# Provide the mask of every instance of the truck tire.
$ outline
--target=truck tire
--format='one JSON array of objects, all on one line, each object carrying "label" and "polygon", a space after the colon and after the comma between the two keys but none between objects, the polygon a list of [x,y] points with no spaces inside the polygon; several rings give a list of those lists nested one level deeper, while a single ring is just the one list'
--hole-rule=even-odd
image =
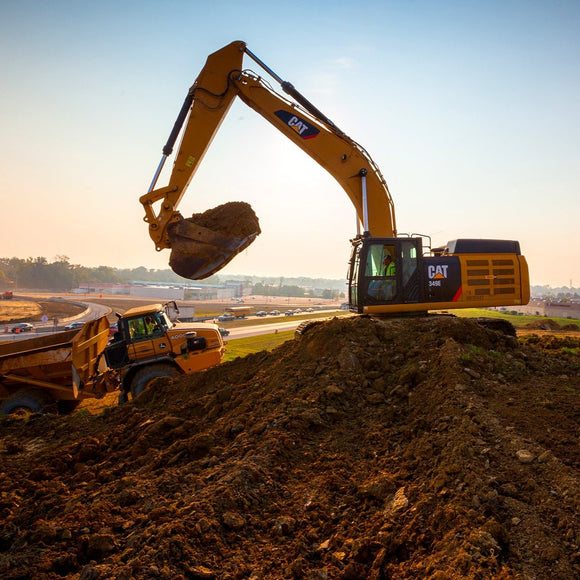
[{"label": "truck tire", "polygon": [[48,392],[38,389],[24,389],[17,392],[4,401],[0,410],[2,414],[26,415],[34,413],[44,414],[57,412],[57,405],[55,400]]},{"label": "truck tire", "polygon": [[177,368],[168,364],[159,364],[146,367],[143,368],[136,373],[131,383],[131,395],[134,400],[136,398],[146,390],[155,379],[162,377],[175,378],[181,374]]}]

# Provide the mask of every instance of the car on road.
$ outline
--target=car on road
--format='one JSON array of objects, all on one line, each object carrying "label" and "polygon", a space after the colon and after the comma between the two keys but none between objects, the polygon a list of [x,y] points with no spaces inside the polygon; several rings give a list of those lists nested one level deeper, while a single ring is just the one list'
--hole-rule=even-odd
[{"label": "car on road", "polygon": [[272,310],[270,313],[270,315],[277,316],[281,314],[279,310]]},{"label": "car on road", "polygon": [[222,337],[227,336],[231,333],[230,332],[229,330],[222,327],[219,327],[218,329]]},{"label": "car on road", "polygon": [[217,319],[218,321],[223,322],[228,321],[232,321],[236,318],[234,316],[227,314],[223,314],[217,317]]},{"label": "car on road", "polygon": [[261,317],[267,316],[267,312],[265,311],[258,311],[257,313],[256,311],[256,316]]},{"label": "car on road", "polygon": [[32,324],[23,322],[25,323],[19,323],[12,326],[11,331],[12,333],[31,332],[34,330],[34,326]]},{"label": "car on road", "polygon": [[79,329],[79,328],[83,327],[85,323],[80,321],[76,321],[72,322],[66,326],[65,325],[65,330]]},{"label": "car on road", "polygon": [[287,316],[292,316],[294,315],[294,311],[290,310],[289,310],[284,313],[286,317]]}]

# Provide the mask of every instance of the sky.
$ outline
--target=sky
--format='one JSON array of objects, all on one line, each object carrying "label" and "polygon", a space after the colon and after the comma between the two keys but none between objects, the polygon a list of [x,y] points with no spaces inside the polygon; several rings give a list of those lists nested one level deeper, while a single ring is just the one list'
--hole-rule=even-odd
[{"label": "sky", "polygon": [[[531,283],[580,287],[580,196],[580,3],[576,0],[493,0],[267,1],[103,0],[99,2],[22,0],[3,4],[0,26],[0,193],[2,197],[1,257],[68,257],[71,263],[89,266],[168,268],[169,251],[155,252],[138,198],[147,191],[183,99],[210,54],[235,40],[241,40],[279,76],[288,81],[369,152],[387,180],[394,201],[398,232],[429,235],[434,247],[460,237],[518,239],[529,264]],[[258,214],[263,234],[219,274],[344,279],[356,222],[353,205],[335,180],[250,108],[236,101],[178,208],[185,217],[228,201],[247,200]],[[164,171],[157,186],[165,185],[170,171]],[[257,71],[257,65],[248,58],[244,66]]]}]

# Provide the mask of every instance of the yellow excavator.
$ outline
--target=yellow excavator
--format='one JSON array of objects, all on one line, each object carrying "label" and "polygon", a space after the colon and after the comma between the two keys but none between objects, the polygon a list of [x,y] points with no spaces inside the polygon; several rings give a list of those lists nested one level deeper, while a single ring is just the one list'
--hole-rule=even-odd
[{"label": "yellow excavator", "polygon": [[[177,274],[190,279],[204,279],[222,268],[260,234],[259,222],[250,205],[243,202],[231,202],[185,219],[177,209],[181,199],[235,98],[239,98],[268,121],[330,173],[339,183],[354,205],[360,229],[352,240],[352,251],[349,266],[349,305],[352,312],[377,315],[472,307],[521,305],[528,303],[530,295],[528,266],[517,241],[490,239],[456,239],[439,248],[432,248],[429,236],[397,233],[393,201],[386,182],[379,169],[365,149],[348,136],[288,82],[284,81],[249,50],[243,41],[235,41],[209,56],[205,65],[187,95],[167,142],[148,192],[140,198],[151,237],[158,251],[171,248],[170,265]],[[183,129],[182,138],[167,187],[155,188],[165,162]],[[262,76],[242,67],[245,54],[251,58],[273,79],[290,98],[275,92]]]}]

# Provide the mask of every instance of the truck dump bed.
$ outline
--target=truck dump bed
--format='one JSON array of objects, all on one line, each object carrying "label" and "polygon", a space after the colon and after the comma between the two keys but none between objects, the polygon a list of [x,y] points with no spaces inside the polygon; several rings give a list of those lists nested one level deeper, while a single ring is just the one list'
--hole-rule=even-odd
[{"label": "truck dump bed", "polygon": [[79,399],[89,397],[98,397],[103,395],[102,389],[97,389],[93,379],[95,375],[98,358],[107,345],[109,334],[109,324],[106,316],[88,322],[79,330],[71,330],[0,345],[0,398],[5,398],[24,386],[38,387],[49,390],[56,400]]}]

